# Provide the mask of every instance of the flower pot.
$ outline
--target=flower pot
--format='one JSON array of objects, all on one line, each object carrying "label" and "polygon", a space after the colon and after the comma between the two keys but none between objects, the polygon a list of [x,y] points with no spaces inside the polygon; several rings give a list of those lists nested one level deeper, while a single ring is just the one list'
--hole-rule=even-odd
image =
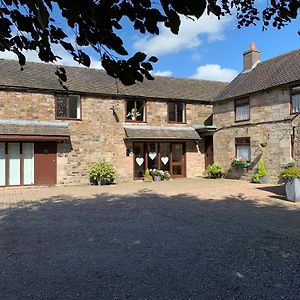
[{"label": "flower pot", "polygon": [[259,179],[259,183],[261,184],[265,184],[269,181],[268,180],[267,176],[261,176]]},{"label": "flower pot", "polygon": [[287,199],[290,201],[296,202],[300,202],[300,179],[296,178],[295,179],[291,179],[286,182],[285,187]]},{"label": "flower pot", "polygon": [[157,182],[157,181],[161,181],[161,177],[159,176],[155,176],[154,174],[153,179],[153,180]]},{"label": "flower pot", "polygon": [[111,182],[107,179],[98,179],[98,185],[106,185],[110,183]]},{"label": "flower pot", "polygon": [[249,165],[249,163],[245,162],[246,163],[233,164],[234,167],[239,168],[247,168]]}]

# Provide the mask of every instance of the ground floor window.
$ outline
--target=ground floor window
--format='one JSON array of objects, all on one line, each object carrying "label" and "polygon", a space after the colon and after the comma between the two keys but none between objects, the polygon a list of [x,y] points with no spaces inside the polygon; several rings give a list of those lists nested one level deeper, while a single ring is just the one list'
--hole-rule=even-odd
[{"label": "ground floor window", "polygon": [[143,177],[146,169],[151,169],[155,168],[166,171],[169,171],[172,177],[185,177],[185,143],[177,142],[171,142],[173,143],[165,142],[137,142],[133,144],[134,162],[134,178],[138,179]]},{"label": "ground floor window", "polygon": [[250,142],[250,138],[246,137],[248,138],[237,138],[235,139],[236,155],[237,158],[241,158],[240,157],[247,162],[250,162],[251,160],[251,151]]}]

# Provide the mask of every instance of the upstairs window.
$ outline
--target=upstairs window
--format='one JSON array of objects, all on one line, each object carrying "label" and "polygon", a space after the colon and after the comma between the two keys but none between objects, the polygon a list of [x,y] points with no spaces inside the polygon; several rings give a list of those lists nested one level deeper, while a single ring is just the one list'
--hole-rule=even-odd
[{"label": "upstairs window", "polygon": [[59,119],[81,119],[81,100],[80,96],[76,95],[56,95],[56,118]]},{"label": "upstairs window", "polygon": [[143,100],[127,100],[126,105],[126,121],[141,122],[145,122],[146,120],[145,116],[146,112],[145,107],[145,101]]},{"label": "upstairs window", "polygon": [[300,111],[300,86],[296,87],[293,87],[291,90],[291,113],[299,113]]},{"label": "upstairs window", "polygon": [[250,138],[246,137],[247,138],[237,138],[235,139],[236,153],[236,157],[238,158],[242,157],[241,158],[247,162],[250,162],[251,160],[251,151],[250,142]]},{"label": "upstairs window", "polygon": [[250,119],[250,110],[249,99],[247,98],[243,98],[245,99],[240,99],[235,101],[235,121],[245,121]]},{"label": "upstairs window", "polygon": [[183,102],[168,102],[168,122],[182,123],[186,122],[186,110],[185,103]]}]

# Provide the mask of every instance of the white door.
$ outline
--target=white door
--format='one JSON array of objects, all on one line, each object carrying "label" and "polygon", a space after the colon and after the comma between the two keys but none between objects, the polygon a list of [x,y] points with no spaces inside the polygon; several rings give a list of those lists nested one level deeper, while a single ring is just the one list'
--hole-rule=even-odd
[{"label": "white door", "polygon": [[6,169],[5,160],[5,143],[1,142],[3,143],[0,143],[0,186],[4,186],[5,184]]},{"label": "white door", "polygon": [[34,143],[24,143],[22,144],[23,160],[23,175],[24,185],[27,185],[34,184]]}]

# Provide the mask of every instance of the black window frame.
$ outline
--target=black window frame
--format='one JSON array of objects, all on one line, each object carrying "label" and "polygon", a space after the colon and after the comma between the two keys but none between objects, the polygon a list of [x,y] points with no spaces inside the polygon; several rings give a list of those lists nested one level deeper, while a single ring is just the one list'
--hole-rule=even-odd
[{"label": "black window frame", "polygon": [[[186,122],[186,102],[182,101],[168,101],[167,104],[167,115],[168,123],[174,123],[185,124]],[[183,110],[182,108],[183,113],[182,117],[182,121],[178,121],[177,114],[178,108],[178,104],[183,105]],[[175,110],[175,120],[170,120],[170,105],[174,105],[175,107],[174,112]]]},{"label": "black window frame", "polygon": [[[55,118],[59,120],[82,120],[82,100],[80,95],[70,94],[56,94],[55,97]],[[75,118],[71,117],[70,116],[70,97],[75,97],[77,98],[79,102],[80,112],[80,116]],[[62,98],[66,100],[66,116],[58,116],[58,103],[59,98]]]},{"label": "black window frame", "polygon": [[[126,99],[125,104],[125,122],[131,122],[146,123],[147,121],[147,104],[146,100],[140,99]],[[134,107],[136,110],[137,104],[137,102],[141,102],[143,103],[142,107],[143,109],[142,120],[138,120],[139,117],[138,116],[136,120],[134,120],[130,118],[132,117],[128,116],[129,111],[128,110],[128,103],[130,103],[134,102]]]},{"label": "black window frame", "polygon": [[[235,122],[240,122],[249,121],[250,119],[250,100],[247,96],[247,98],[236,99],[234,102],[235,119]],[[248,118],[244,119],[237,119],[237,107],[241,107],[244,106],[248,106]]]}]

